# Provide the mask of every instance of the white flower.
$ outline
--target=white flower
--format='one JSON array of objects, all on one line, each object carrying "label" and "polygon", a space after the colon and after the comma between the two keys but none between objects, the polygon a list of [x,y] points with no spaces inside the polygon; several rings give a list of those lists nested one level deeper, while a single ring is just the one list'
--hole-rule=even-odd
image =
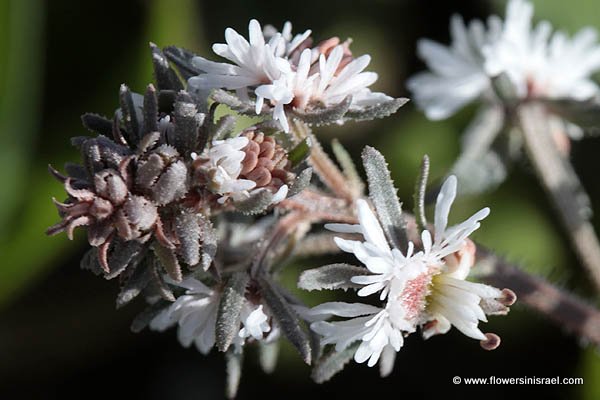
[{"label": "white flower", "polygon": [[375,365],[386,346],[398,352],[403,343],[403,337],[415,331],[418,326],[423,326],[423,335],[427,338],[438,333],[445,333],[453,325],[467,336],[481,340],[484,348],[493,349],[499,344],[499,338],[493,334],[484,335],[478,328],[479,321],[486,321],[485,314],[499,314],[508,312],[506,306],[514,302],[514,294],[481,284],[465,281],[475,261],[475,245],[467,237],[480,226],[480,221],[489,214],[489,208],[484,208],[462,223],[448,227],[448,215],[456,194],[456,178],[452,176],[445,181],[436,202],[433,236],[427,229],[421,234],[423,251],[414,252],[414,244],[409,242],[406,256],[396,248],[390,248],[380,224],[365,200],[357,200],[358,225],[328,224],[327,228],[336,232],[362,234],[364,241],[350,240],[339,238],[334,239],[340,249],[354,254],[371,274],[351,277],[351,282],[363,287],[358,291],[358,296],[366,296],[380,291],[380,299],[385,301],[383,308],[357,303],[325,303],[310,309],[309,316],[324,319],[334,316],[351,319],[336,321],[316,321],[311,324],[311,329],[323,336],[322,344],[336,344],[336,351],[340,351],[357,341],[361,342],[353,358],[359,363],[369,360],[368,366]]},{"label": "white flower", "polygon": [[[214,347],[217,316],[221,293],[208,287],[198,280],[190,277],[180,282],[169,280],[169,283],[186,289],[185,294],[177,298],[177,300],[151,320],[149,327],[154,330],[163,331],[177,324],[179,326],[178,333],[178,338],[183,347],[189,347],[193,342],[201,353],[206,354]],[[261,304],[257,305],[245,299],[240,314],[240,329],[234,340],[236,351],[240,351],[242,347],[248,339],[271,342],[277,339],[280,334],[279,328],[268,322],[273,319],[266,313]]]},{"label": "white flower", "polygon": [[440,262],[449,255],[458,251],[464,246],[467,239],[472,233],[480,227],[480,221],[488,216],[490,211],[487,207],[479,211],[463,222],[454,226],[448,227],[448,218],[451,207],[456,197],[457,185],[457,178],[452,175],[446,179],[438,195],[436,202],[434,218],[434,240],[431,244],[431,237],[429,231],[425,230],[422,236],[425,253],[430,257],[428,261],[432,265]]},{"label": "white flower", "polygon": [[240,318],[243,326],[240,330],[238,336],[243,339],[251,337],[257,340],[263,340],[263,335],[271,330],[271,326],[268,322],[269,318],[263,311],[263,305],[255,305],[248,302],[245,302],[241,309]]},{"label": "white flower", "polygon": [[179,296],[177,300],[151,320],[149,327],[154,330],[163,331],[176,324],[179,326],[178,333],[178,338],[183,347],[189,347],[193,342],[201,353],[207,354],[215,343],[215,327],[220,296],[218,292],[211,289],[196,279],[189,278],[179,282],[170,282],[187,290],[185,295]]},{"label": "white flower", "polygon": [[247,154],[242,150],[249,142],[248,138],[241,136],[222,140],[217,140],[213,141],[208,149],[201,157],[197,158],[203,162],[202,168],[207,169],[210,180],[208,186],[210,190],[223,196],[218,201],[223,204],[230,196],[235,200],[246,199],[249,195],[249,190],[253,189],[256,185],[255,181],[244,179],[238,179],[242,169],[242,162]]},{"label": "white flower", "polygon": [[473,20],[467,29],[459,16],[454,16],[451,21],[451,46],[447,47],[425,39],[420,41],[418,51],[431,71],[418,74],[407,82],[419,105],[430,119],[442,119],[446,118],[468,103],[482,97],[488,101],[499,102],[492,89],[492,79],[502,74],[506,75],[516,98],[569,98],[584,101],[599,94],[598,86],[591,79],[591,75],[600,69],[600,46],[597,42],[597,32],[591,28],[584,29],[571,39],[561,32],[552,33],[552,26],[546,21],[532,27],[533,5],[526,0],[509,0],[507,7],[505,22],[494,16],[489,17],[487,29],[481,21]]},{"label": "white flower", "polygon": [[334,238],[335,242],[341,250],[354,254],[357,259],[363,263],[372,275],[352,277],[352,282],[364,286],[358,292],[358,296],[367,296],[376,292],[381,292],[380,297],[383,301],[389,292],[391,283],[394,279],[403,282],[415,277],[422,273],[426,267],[423,261],[423,252],[413,254],[413,244],[409,242],[409,246],[406,256],[397,249],[391,249],[377,218],[365,200],[359,199],[356,204],[359,225],[337,224],[325,224],[326,228],[335,232],[344,233],[357,233],[362,234],[365,242],[343,239],[338,237]]},{"label": "white flower", "polygon": [[270,42],[266,43],[259,22],[253,19],[249,24],[249,41],[231,28],[227,28],[225,32],[226,44],[218,43],[213,45],[213,52],[235,64],[213,62],[198,56],[193,58],[192,63],[195,67],[205,72],[205,74],[190,78],[187,82],[192,89],[210,89],[214,88],[237,89],[245,89],[249,87],[271,82],[281,77],[282,69],[286,70],[289,66],[285,60],[275,55],[275,51],[282,39],[280,35],[274,35]]},{"label": "white flower", "polygon": [[572,98],[578,100],[586,100],[598,93],[598,86],[589,77],[600,68],[600,46],[597,42],[597,32],[592,28],[584,28],[571,39],[563,32],[552,33],[552,26],[545,20],[532,29],[533,4],[523,0],[512,0],[508,4],[506,18],[501,37],[486,50],[486,68],[489,74],[494,76],[504,72],[510,79],[519,97]]},{"label": "white flower", "polygon": [[467,104],[483,95],[491,95],[491,80],[484,67],[485,60],[482,52],[484,47],[489,43],[495,41],[500,34],[501,22],[495,17],[490,17],[487,32],[483,23],[477,20],[471,21],[467,28],[460,16],[455,15],[451,18],[450,27],[451,45],[447,47],[427,39],[421,39],[418,44],[418,53],[432,72],[422,72],[408,80],[407,85],[412,92],[416,102],[425,112],[428,118],[434,120],[445,119]]},{"label": "white flower", "polygon": [[[399,351],[403,344],[402,330],[410,327],[403,325],[397,326],[387,310],[364,304],[355,303],[331,302],[319,305],[310,310],[310,315],[314,317],[328,318],[333,315],[343,317],[354,317],[348,320],[332,322],[320,321],[311,323],[311,329],[317,333],[323,336],[322,344],[335,344],[336,351],[342,351],[357,340],[362,340],[354,356],[356,362],[361,363],[368,360],[368,367],[376,364],[384,348],[388,345]],[[403,322],[401,318],[396,321]]]}]

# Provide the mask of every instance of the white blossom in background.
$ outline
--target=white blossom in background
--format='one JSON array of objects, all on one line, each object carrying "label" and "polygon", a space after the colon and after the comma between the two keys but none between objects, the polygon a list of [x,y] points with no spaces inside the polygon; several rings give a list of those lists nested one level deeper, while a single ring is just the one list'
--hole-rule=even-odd
[{"label": "white blossom in background", "polygon": [[203,92],[217,88],[235,91],[241,100],[245,100],[254,95],[256,114],[271,113],[274,120],[278,121],[284,131],[290,131],[286,109],[293,108],[303,112],[338,105],[347,98],[351,98],[350,110],[359,110],[393,100],[394,99],[382,93],[372,92],[369,88],[377,79],[377,73],[364,71],[370,61],[370,57],[366,55],[353,59],[349,47],[349,41],[339,44],[339,39],[331,38],[312,48],[311,30],[298,35],[292,35],[290,22],[286,22],[282,32],[277,32],[274,27],[268,26],[262,31],[259,22],[251,19],[249,26],[249,36],[248,40],[229,27],[225,32],[226,44],[213,44],[213,51],[232,63],[219,63],[197,56],[193,58],[192,64],[203,73],[188,80],[189,89],[193,92]]},{"label": "white blossom in background", "polygon": [[[177,298],[177,300],[151,320],[149,327],[154,330],[163,331],[178,324],[178,338],[183,347],[189,347],[193,342],[201,353],[208,354],[215,344],[216,337],[215,333],[218,309],[220,301],[220,292],[210,288],[197,279],[188,278],[179,283],[168,279],[170,284],[186,289],[185,294]],[[241,309],[240,316],[240,329],[238,334],[234,339],[235,350],[239,352],[247,339],[271,342],[277,339],[280,334],[279,328],[270,324],[271,318],[261,304],[257,305],[246,300]]]},{"label": "white blossom in background", "polygon": [[[507,313],[506,305],[512,304],[514,294],[485,285],[466,281],[470,269],[474,264],[475,246],[468,238],[480,225],[480,221],[490,213],[486,207],[458,225],[448,226],[448,215],[456,194],[456,178],[452,175],[443,185],[437,199],[433,234],[425,229],[422,234],[422,250],[415,252],[413,243],[409,243],[406,254],[395,248],[390,248],[378,219],[364,200],[357,200],[358,225],[328,224],[327,228],[336,232],[362,234],[364,241],[335,238],[335,242],[341,250],[351,253],[365,266],[370,274],[351,277],[352,283],[359,286],[358,295],[363,297],[379,292],[379,298],[386,301],[381,308],[359,303],[330,302],[313,307],[309,313],[316,321],[311,324],[311,328],[323,337],[322,344],[335,344],[337,351],[341,351],[356,341],[362,341],[354,356],[355,361],[360,363],[368,360],[369,367],[375,365],[386,345],[397,351],[401,348],[404,336],[413,332],[421,325],[425,339],[437,333],[446,333],[452,324],[465,335],[482,341],[483,348],[493,349],[499,344],[499,338],[492,334],[483,334],[478,327],[479,321],[486,321],[486,314]],[[336,321],[322,321],[333,316],[347,319]]]},{"label": "white blossom in background", "polygon": [[552,32],[551,24],[545,21],[533,26],[533,5],[525,0],[509,0],[504,21],[494,15],[489,18],[487,26],[477,20],[471,21],[467,29],[459,16],[454,16],[451,21],[451,45],[447,47],[423,38],[419,43],[418,51],[430,70],[419,74],[409,80],[408,86],[418,104],[430,119],[445,119],[468,103],[481,98],[497,102],[492,91],[492,79],[502,74],[508,78],[513,93],[520,99],[537,98],[586,100],[599,94],[598,85],[591,79],[591,75],[600,69],[600,46],[597,41],[597,32],[591,28],[585,28],[571,38],[563,32]]},{"label": "white blossom in background", "polygon": [[429,119],[436,120],[445,119],[467,104],[483,96],[493,98],[490,76],[485,69],[484,47],[493,42],[500,36],[501,22],[496,16],[489,17],[487,28],[480,20],[473,20],[466,26],[461,16],[455,15],[451,18],[450,27],[451,45],[447,47],[443,45],[428,39],[422,39],[418,42],[417,53],[423,59],[430,71],[420,73],[409,79],[407,85],[419,107],[423,109]]}]

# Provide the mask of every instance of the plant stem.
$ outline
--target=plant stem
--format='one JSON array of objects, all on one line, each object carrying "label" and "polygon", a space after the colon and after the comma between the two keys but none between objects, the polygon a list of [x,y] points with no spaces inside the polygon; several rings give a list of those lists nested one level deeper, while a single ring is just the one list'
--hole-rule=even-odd
[{"label": "plant stem", "polygon": [[338,167],[331,159],[323,149],[320,143],[313,134],[309,126],[305,123],[298,120],[292,122],[293,127],[292,131],[299,140],[310,139],[311,149],[311,153],[309,157],[309,162],[318,177],[334,194],[343,199],[353,202],[356,198],[356,193],[348,183],[348,179],[344,175]]},{"label": "plant stem", "polygon": [[561,290],[541,278],[530,275],[514,265],[509,263],[489,250],[479,245],[477,249],[478,266],[482,272],[481,279],[490,284],[497,287],[508,287],[516,293],[519,301],[533,310],[543,314],[560,327],[596,345],[600,345],[600,311],[574,295]]},{"label": "plant stem", "polygon": [[525,147],[532,163],[546,191],[550,197],[558,213],[575,251],[582,264],[586,268],[598,291],[600,291],[600,243],[592,225],[588,219],[585,201],[586,197],[578,178],[569,161],[561,156],[551,137],[547,122],[547,117],[542,107],[538,104],[523,104],[517,111],[519,122],[522,129]]}]

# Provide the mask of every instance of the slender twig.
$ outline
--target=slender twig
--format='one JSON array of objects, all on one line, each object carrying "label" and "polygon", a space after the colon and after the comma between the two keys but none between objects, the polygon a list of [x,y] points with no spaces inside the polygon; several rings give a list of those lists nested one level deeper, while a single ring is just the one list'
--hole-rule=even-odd
[{"label": "slender twig", "polygon": [[567,232],[577,256],[587,270],[596,287],[600,292],[600,243],[592,225],[587,217],[588,212],[581,199],[586,197],[577,176],[568,160],[561,156],[550,135],[547,123],[547,117],[542,107],[537,104],[523,104],[517,111],[520,125],[522,129],[525,147],[537,173],[553,203]]},{"label": "slender twig", "polygon": [[335,194],[341,198],[351,201],[355,200],[357,195],[355,190],[348,184],[347,179],[338,167],[323,149],[319,141],[313,134],[309,126],[305,123],[296,119],[292,124],[293,126],[292,132],[296,135],[297,139],[302,140],[309,137],[311,144],[311,153],[308,160],[315,173],[324,184]]},{"label": "slender twig", "polygon": [[508,287],[516,293],[519,302],[547,317],[560,327],[596,345],[600,345],[600,311],[572,294],[563,291],[541,278],[530,275],[521,269],[479,245],[477,249],[478,259],[478,265],[481,271],[480,279],[497,287]]}]

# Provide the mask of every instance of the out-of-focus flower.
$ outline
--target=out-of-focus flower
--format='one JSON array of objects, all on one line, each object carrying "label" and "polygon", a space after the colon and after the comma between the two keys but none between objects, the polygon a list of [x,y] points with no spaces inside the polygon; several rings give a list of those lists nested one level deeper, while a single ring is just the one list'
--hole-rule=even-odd
[{"label": "out-of-focus flower", "polygon": [[424,39],[419,42],[419,53],[431,71],[418,74],[409,80],[408,85],[418,104],[432,120],[446,118],[471,101],[483,97],[490,101],[499,101],[492,89],[492,80],[502,74],[508,78],[513,96],[519,99],[533,98],[586,100],[600,93],[597,84],[591,80],[591,75],[600,69],[600,46],[597,42],[597,32],[591,28],[584,29],[570,39],[564,32],[552,32],[551,24],[544,21],[534,27],[532,23],[533,5],[526,0],[509,0],[504,22],[494,15],[489,18],[487,27],[480,21],[471,21],[467,29],[459,16],[452,17],[450,26],[452,43],[449,47]]}]

